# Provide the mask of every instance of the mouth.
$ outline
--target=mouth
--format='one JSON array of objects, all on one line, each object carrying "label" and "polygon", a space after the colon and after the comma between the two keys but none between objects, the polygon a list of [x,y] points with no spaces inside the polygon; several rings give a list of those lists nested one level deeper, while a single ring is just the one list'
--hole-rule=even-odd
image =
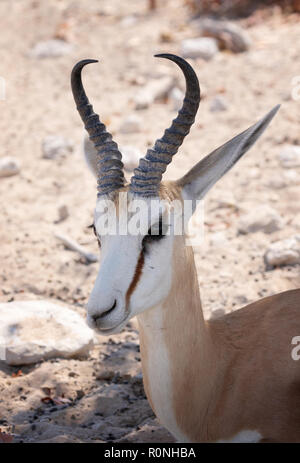
[{"label": "mouth", "polygon": [[99,334],[107,336],[107,335],[119,333],[123,328],[126,324],[129,319],[129,316],[125,316],[122,320],[114,325],[114,326],[106,328],[104,327],[100,327],[94,324],[90,327]]},{"label": "mouth", "polygon": [[111,314],[114,310],[116,308],[117,302],[115,299],[113,306],[110,309],[99,316],[99,319],[107,318],[107,316]]}]

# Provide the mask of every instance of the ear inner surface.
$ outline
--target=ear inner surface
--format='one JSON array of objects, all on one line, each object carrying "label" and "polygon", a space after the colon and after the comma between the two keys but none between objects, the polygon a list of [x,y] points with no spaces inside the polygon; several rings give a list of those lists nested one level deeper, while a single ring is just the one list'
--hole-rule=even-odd
[{"label": "ear inner surface", "polygon": [[178,186],[182,188],[184,193],[188,198],[200,200],[213,185],[240,159],[253,145],[262,134],[269,124],[279,109],[280,105],[277,105],[265,116],[261,120],[226,143],[212,152],[194,166],[189,172],[176,182]]}]

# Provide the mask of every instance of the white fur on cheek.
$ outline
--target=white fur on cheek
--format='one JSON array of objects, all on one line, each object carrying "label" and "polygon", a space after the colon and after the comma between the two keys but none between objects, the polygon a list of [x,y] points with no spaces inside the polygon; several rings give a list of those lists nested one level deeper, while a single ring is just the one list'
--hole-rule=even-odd
[{"label": "white fur on cheek", "polygon": [[171,264],[173,237],[167,236],[157,242],[149,243],[144,258],[144,264],[142,274],[137,286],[130,299],[130,309],[132,310],[132,314],[135,315],[156,305],[162,301],[168,294],[170,290],[172,270]]},{"label": "white fur on cheek", "polygon": [[106,236],[103,240],[103,244],[101,254],[101,259],[99,272],[88,302],[87,307],[89,318],[99,316],[111,308],[116,300],[116,308],[108,315],[103,320],[101,328],[105,329],[112,328],[123,321],[126,315],[126,294],[129,286],[134,276],[135,271],[140,251],[139,248],[139,243],[136,237],[124,236]]},{"label": "white fur on cheek", "polygon": [[[123,235],[101,234],[101,225],[98,230],[97,218],[101,212],[99,207],[95,214],[95,222],[98,234],[101,238],[101,259],[99,272],[87,305],[89,325],[93,327],[97,327],[100,331],[109,330],[108,335],[120,325],[139,313],[150,308],[159,303],[168,295],[171,286],[173,237],[168,235],[158,240],[149,241],[145,245],[142,267],[135,286],[132,291],[127,307],[127,293],[134,279],[142,250],[142,234],[133,235],[129,233]],[[159,220],[160,216],[157,212],[157,216],[151,215],[151,222],[149,226]]]}]

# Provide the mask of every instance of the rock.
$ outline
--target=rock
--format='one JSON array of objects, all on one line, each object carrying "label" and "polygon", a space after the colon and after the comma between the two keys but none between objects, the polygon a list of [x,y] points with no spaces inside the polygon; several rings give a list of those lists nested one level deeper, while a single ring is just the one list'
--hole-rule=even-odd
[{"label": "rock", "polygon": [[120,132],[126,134],[134,133],[139,132],[141,131],[142,123],[141,119],[138,115],[134,114],[131,114],[125,118],[120,127]]},{"label": "rock", "polygon": [[124,168],[128,171],[132,171],[138,166],[140,158],[144,156],[143,155],[138,149],[134,147],[129,145],[125,145],[120,148],[122,153],[122,161],[124,165]]},{"label": "rock", "polygon": [[228,21],[222,21],[210,18],[204,18],[197,21],[197,24],[199,28],[201,35],[203,35],[215,38],[218,42],[221,49],[227,49],[235,53],[244,52],[248,50],[251,46],[251,42],[250,38],[247,33],[238,26],[238,25]]},{"label": "rock", "polygon": [[267,187],[271,188],[276,190],[281,189],[287,186],[287,184],[285,180],[280,176],[274,176],[270,178],[267,184]]},{"label": "rock", "polygon": [[279,155],[279,159],[281,164],[284,168],[289,168],[300,167],[300,146],[292,145],[287,145],[287,146],[283,148]]},{"label": "rock", "polygon": [[72,152],[74,148],[73,143],[68,139],[62,136],[58,135],[49,135],[43,140],[42,145],[43,159],[56,159],[61,158]]},{"label": "rock", "polygon": [[220,231],[218,232],[214,232],[209,235],[209,241],[211,246],[218,247],[224,247],[228,246],[228,241],[224,232]]},{"label": "rock", "polygon": [[76,391],[76,400],[80,400],[81,399],[85,396],[85,392],[81,389],[80,389]]},{"label": "rock", "polygon": [[173,31],[167,30],[162,30],[161,32],[160,30],[159,38],[160,42],[165,43],[169,43],[174,42],[174,36],[172,32]]},{"label": "rock", "polygon": [[104,370],[96,375],[96,380],[110,381],[114,378],[115,374],[116,373],[112,370]]},{"label": "rock", "polygon": [[234,297],[234,301],[235,300],[237,304],[242,305],[244,305],[248,303],[249,302],[247,297],[244,295],[238,295]]},{"label": "rock", "polygon": [[89,263],[98,261],[98,256],[93,253],[86,250],[84,246],[81,245],[77,242],[68,236],[60,232],[56,232],[55,231],[54,236],[64,244],[65,248],[78,253],[84,260],[85,262]]},{"label": "rock", "polygon": [[220,96],[216,96],[212,101],[210,107],[210,111],[213,112],[226,111],[227,109],[227,104],[224,99],[224,98]]},{"label": "rock", "polygon": [[260,179],[262,174],[261,169],[254,167],[249,167],[251,168],[247,169],[247,175],[248,179]]},{"label": "rock", "polygon": [[97,423],[94,427],[94,430],[98,432],[96,433],[102,436],[100,437],[106,440],[105,441],[112,441],[118,440],[124,436],[128,433],[128,427],[124,427],[124,428],[117,426],[111,426],[109,423],[105,422],[99,422],[101,423]]},{"label": "rock", "polygon": [[132,377],[131,374],[129,378],[129,382],[131,385],[132,389],[134,393],[137,397],[146,399],[145,392],[144,388],[143,381],[142,373],[140,373]]},{"label": "rock", "polygon": [[287,239],[278,241],[271,244],[267,250],[264,255],[264,261],[268,269],[276,266],[280,266],[300,264],[300,233]]},{"label": "rock", "polygon": [[78,438],[73,435],[61,434],[63,435],[58,435],[50,438],[48,439],[36,440],[33,442],[38,443],[48,444],[51,443],[64,443],[62,444],[69,443],[83,443],[84,441]]},{"label": "rock", "polygon": [[150,106],[155,100],[167,97],[169,92],[172,88],[174,83],[174,79],[169,76],[162,76],[162,77],[155,79],[150,80],[146,85],[139,89],[134,98],[134,101],[136,109],[144,109]]},{"label": "rock", "polygon": [[87,356],[93,345],[93,331],[87,326],[85,322],[77,313],[70,309],[53,303],[46,300],[36,300],[32,301],[17,301],[0,304],[0,346],[2,346],[2,358],[8,365],[19,365],[30,364],[57,357],[68,358]]},{"label": "rock", "polygon": [[135,25],[138,21],[138,20],[137,16],[133,15],[129,15],[124,17],[120,20],[120,23],[121,27],[128,28],[129,28]]},{"label": "rock", "polygon": [[228,208],[239,209],[239,205],[238,205],[236,200],[232,192],[230,191],[226,191],[219,197],[215,199],[216,205],[212,210],[217,209]]},{"label": "rock", "polygon": [[263,205],[254,208],[254,209],[240,218],[238,225],[238,229],[240,233],[245,234],[261,231],[265,233],[271,233],[278,230],[282,229],[284,224],[282,219],[276,210],[268,206]]},{"label": "rock", "polygon": [[267,187],[275,189],[281,189],[286,187],[300,184],[300,177],[299,173],[294,170],[290,169],[285,171],[284,171],[279,175],[275,175],[271,177],[267,183],[266,182]]},{"label": "rock", "polygon": [[7,157],[0,158],[0,177],[7,177],[15,175],[19,173],[20,171],[20,166],[18,160],[12,157],[6,156]]},{"label": "rock", "polygon": [[171,443],[175,442],[175,438],[163,427],[158,423],[157,419],[150,418],[137,428],[129,433],[124,437],[118,440],[119,443],[158,443]]},{"label": "rock", "polygon": [[172,103],[173,107],[174,110],[177,111],[180,109],[183,103],[184,97],[184,93],[177,87],[173,87],[169,93],[169,95],[168,96]]},{"label": "rock", "polygon": [[283,172],[283,176],[288,185],[298,185],[300,182],[300,174],[294,170],[288,170]]},{"label": "rock", "polygon": [[146,419],[154,416],[149,404],[146,399],[140,399],[139,401],[135,400],[135,404],[131,404],[129,413],[120,411],[115,413],[115,415],[109,418],[110,424],[114,426],[120,426],[128,428],[129,427],[135,427],[141,423]]},{"label": "rock", "polygon": [[55,222],[56,224],[60,223],[65,220],[69,217],[69,211],[67,206],[65,205],[63,205],[58,208],[58,218]]},{"label": "rock", "polygon": [[73,49],[73,46],[63,40],[57,39],[53,39],[47,41],[39,42],[33,47],[29,53],[31,57],[39,59],[50,58],[58,57],[66,55],[71,53]]},{"label": "rock", "polygon": [[214,320],[222,317],[226,314],[225,310],[222,308],[217,308],[219,309],[215,309],[211,311],[210,320]]},{"label": "rock", "polygon": [[199,37],[201,38],[186,39],[182,41],[181,46],[181,55],[186,58],[201,58],[206,60],[210,60],[215,56],[219,49],[217,40],[213,38],[207,37]]}]

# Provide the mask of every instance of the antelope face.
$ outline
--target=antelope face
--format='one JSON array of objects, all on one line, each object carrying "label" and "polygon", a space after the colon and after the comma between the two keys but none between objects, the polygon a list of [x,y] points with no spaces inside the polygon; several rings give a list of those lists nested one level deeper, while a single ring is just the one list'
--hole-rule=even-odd
[{"label": "antelope face", "polygon": [[[169,220],[168,203],[154,200],[158,210],[154,212],[151,206],[151,200],[137,200],[130,194],[125,194],[125,200],[121,206],[121,201],[113,202],[106,208],[107,222],[113,225],[111,230],[103,230],[103,216],[97,204],[94,219],[94,227],[100,247],[100,267],[96,281],[87,305],[88,319],[88,325],[104,334],[110,334],[121,330],[128,320],[139,313],[161,302],[169,294],[171,278],[173,238],[172,224]],[[143,207],[143,214],[132,212],[136,209],[137,203]],[[99,199],[98,201],[106,204],[107,200]]]},{"label": "antelope face", "polygon": [[[196,200],[202,199],[205,194],[218,179],[222,177],[253,144],[263,132],[277,111],[279,106],[275,107],[261,120],[214,151],[199,162],[185,175],[175,182],[161,183],[162,175],[193,124],[200,100],[200,91],[197,76],[189,64],[184,60],[174,55],[166,54],[157,56],[169,59],[177,64],[183,71],[186,82],[186,93],[182,108],[171,126],[139,162],[129,185],[125,181],[123,170],[122,156],[116,144],[93,110],[86,96],[81,79],[82,67],[96,60],[84,60],[76,64],[72,71],[71,82],[74,99],[90,139],[84,146],[86,159],[97,179],[98,187],[97,203],[94,218],[94,230],[101,248],[101,259],[99,272],[87,305],[88,324],[102,334],[109,334],[119,331],[130,318],[162,302],[170,291],[172,276],[172,252],[178,230],[178,221],[182,235],[188,218],[179,207],[174,215],[174,202],[190,201],[194,204],[190,210],[193,212]],[[135,220],[140,201],[142,213],[138,215],[139,221]],[[182,239],[176,241],[176,246],[185,243]]]}]

